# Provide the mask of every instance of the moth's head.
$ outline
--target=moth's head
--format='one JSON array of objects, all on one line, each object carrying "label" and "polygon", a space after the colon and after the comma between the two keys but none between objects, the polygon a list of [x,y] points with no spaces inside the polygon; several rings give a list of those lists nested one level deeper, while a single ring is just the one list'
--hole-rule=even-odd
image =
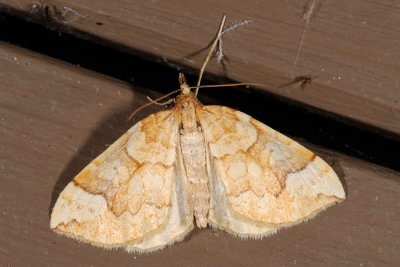
[{"label": "moth's head", "polygon": [[181,91],[181,92],[183,95],[187,95],[191,92],[190,88],[187,83],[186,80],[186,79],[183,73],[179,73],[179,80]]}]

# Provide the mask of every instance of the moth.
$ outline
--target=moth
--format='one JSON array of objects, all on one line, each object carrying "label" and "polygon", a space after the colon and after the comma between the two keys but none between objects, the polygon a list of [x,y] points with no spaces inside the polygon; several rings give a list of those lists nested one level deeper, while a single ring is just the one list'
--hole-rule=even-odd
[{"label": "moth", "polygon": [[180,73],[180,93],[173,108],[155,113],[137,123],[79,173],[64,189],[56,202],[51,215],[50,228],[63,235],[104,248],[124,248],[130,252],[147,252],[159,249],[183,239],[194,227],[204,228],[208,226],[225,231],[241,238],[261,238],[275,233],[280,229],[306,221],[328,207],[345,199],[345,193],[338,177],[329,165],[319,157],[303,146],[244,113],[227,107],[215,105],[206,106],[201,104],[186,82],[184,76]]}]

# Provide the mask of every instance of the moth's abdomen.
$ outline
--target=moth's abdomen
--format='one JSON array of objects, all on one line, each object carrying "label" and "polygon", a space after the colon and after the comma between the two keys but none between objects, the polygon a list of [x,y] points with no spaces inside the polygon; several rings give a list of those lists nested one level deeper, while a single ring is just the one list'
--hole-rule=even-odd
[{"label": "moth's abdomen", "polygon": [[207,227],[207,217],[209,210],[210,191],[209,188],[209,180],[206,174],[206,153],[203,134],[200,130],[188,133],[183,132],[181,135],[181,150],[183,158],[183,162],[191,190],[191,195],[190,197],[196,223],[199,228],[203,228]]}]

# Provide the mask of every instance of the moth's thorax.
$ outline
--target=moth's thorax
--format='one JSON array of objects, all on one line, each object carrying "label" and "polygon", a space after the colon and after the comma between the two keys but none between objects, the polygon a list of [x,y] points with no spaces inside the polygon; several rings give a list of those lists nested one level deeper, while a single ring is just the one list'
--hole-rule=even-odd
[{"label": "moth's thorax", "polygon": [[193,132],[197,131],[198,121],[198,112],[201,108],[201,104],[196,98],[193,93],[190,92],[185,94],[184,93],[179,96],[176,103],[176,109],[179,115],[181,120],[182,130],[187,133]]}]

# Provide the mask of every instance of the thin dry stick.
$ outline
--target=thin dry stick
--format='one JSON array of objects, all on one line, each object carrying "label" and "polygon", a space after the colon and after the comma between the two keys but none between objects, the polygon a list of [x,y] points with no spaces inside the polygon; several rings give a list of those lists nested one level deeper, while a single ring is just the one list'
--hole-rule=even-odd
[{"label": "thin dry stick", "polygon": [[223,38],[222,38],[225,34],[226,33],[244,25],[254,22],[254,20],[250,20],[245,19],[237,21],[233,23],[232,24],[232,25],[222,31],[221,36],[218,42],[218,48],[215,54],[216,57],[218,62],[219,62],[220,64],[224,57],[223,48]]},{"label": "thin dry stick", "polygon": [[[218,42],[221,37],[221,35],[226,19],[226,15],[224,15],[221,22],[217,35],[206,57],[200,70],[197,86],[200,86],[201,80],[206,66],[213,54]],[[196,88],[195,92],[195,96],[197,96],[199,89],[200,88]]]},{"label": "thin dry stick", "polygon": [[[254,20],[247,19],[243,19],[232,23],[232,25],[222,31],[221,36],[218,42],[218,49],[215,54],[215,55],[219,61],[221,61],[223,56],[221,57],[217,54],[223,54],[222,50],[222,45],[221,43],[223,39],[224,34],[230,31],[247,24],[254,22]],[[185,56],[184,58],[190,58],[210,48],[214,41],[215,40],[212,40],[203,48],[190,54]]]}]

